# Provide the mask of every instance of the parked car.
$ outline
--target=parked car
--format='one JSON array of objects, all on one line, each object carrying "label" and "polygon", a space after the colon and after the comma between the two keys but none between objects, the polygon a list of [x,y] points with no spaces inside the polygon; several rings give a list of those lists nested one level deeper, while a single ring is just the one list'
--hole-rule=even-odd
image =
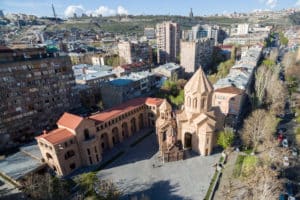
[{"label": "parked car", "polygon": [[283,139],[282,141],[282,145],[284,148],[288,148],[289,146],[288,140],[287,139]]},{"label": "parked car", "polygon": [[281,193],[279,197],[279,200],[288,200],[288,195],[286,194]]},{"label": "parked car", "polygon": [[286,168],[287,167],[290,165],[289,158],[286,156],[284,156],[283,160],[283,164]]},{"label": "parked car", "polygon": [[292,155],[294,156],[298,156],[298,149],[295,147],[293,147],[292,150]]},{"label": "parked car", "polygon": [[296,188],[294,184],[291,182],[287,182],[286,184],[285,182],[285,187],[286,193],[287,193],[289,197],[291,197],[295,196],[296,192]]}]

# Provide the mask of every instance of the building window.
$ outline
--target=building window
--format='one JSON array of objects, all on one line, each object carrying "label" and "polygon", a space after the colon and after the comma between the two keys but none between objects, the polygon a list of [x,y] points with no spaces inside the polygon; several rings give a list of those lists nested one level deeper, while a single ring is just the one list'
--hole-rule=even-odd
[{"label": "building window", "polygon": [[73,140],[70,140],[70,144],[72,145],[73,144]]},{"label": "building window", "polygon": [[89,156],[90,154],[90,149],[88,147],[87,152]]},{"label": "building window", "polygon": [[201,108],[204,109],[205,105],[205,101],[204,97],[201,101]]},{"label": "building window", "polygon": [[97,153],[97,147],[96,146],[94,147],[95,153]]},{"label": "building window", "polygon": [[76,164],[75,163],[71,163],[73,164],[70,164],[70,169],[73,170],[76,168]]},{"label": "building window", "polygon": [[68,145],[68,143],[66,142],[64,144],[66,148]]},{"label": "building window", "polygon": [[90,164],[93,164],[92,158],[90,156],[89,159]]},{"label": "building window", "polygon": [[97,153],[96,155],[96,159],[98,163],[99,162],[99,158]]},{"label": "building window", "polygon": [[167,139],[167,135],[166,132],[163,132],[163,136],[162,140],[165,141]]},{"label": "building window", "polygon": [[88,129],[84,129],[84,134],[85,140],[86,140],[90,139],[89,130]]},{"label": "building window", "polygon": [[193,100],[193,108],[197,108],[197,99],[195,97]]},{"label": "building window", "polygon": [[67,160],[75,155],[75,152],[72,150],[70,150],[66,152],[64,158],[65,156],[65,160]]},{"label": "building window", "polygon": [[187,97],[187,106],[189,106],[190,108],[191,104],[191,98],[189,97]]},{"label": "building window", "polygon": [[209,144],[209,138],[207,138],[207,144]]},{"label": "building window", "polygon": [[96,127],[96,131],[99,132],[100,130],[100,128],[98,127]]}]

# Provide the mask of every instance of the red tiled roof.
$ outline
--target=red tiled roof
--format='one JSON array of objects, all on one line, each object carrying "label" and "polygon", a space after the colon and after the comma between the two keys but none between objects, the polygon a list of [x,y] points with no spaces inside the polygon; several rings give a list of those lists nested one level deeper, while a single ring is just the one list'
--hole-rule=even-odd
[{"label": "red tiled roof", "polygon": [[106,121],[110,119],[120,115],[124,113],[128,112],[142,105],[147,104],[151,104],[160,105],[158,104],[162,103],[163,99],[155,98],[137,98],[128,101],[110,109],[104,111],[98,114],[93,115],[88,118],[91,119],[101,122]]},{"label": "red tiled roof", "polygon": [[81,123],[84,118],[79,116],[75,115],[65,112],[58,121],[57,124],[57,125],[61,125],[62,126],[73,130],[77,128],[77,126]]},{"label": "red tiled roof", "polygon": [[157,106],[161,104],[163,101],[163,99],[157,98],[147,98],[145,103],[148,104],[153,105],[157,105]]},{"label": "red tiled roof", "polygon": [[42,135],[36,137],[37,140],[42,138],[46,140],[50,143],[54,145],[63,142],[68,139],[74,138],[76,136],[66,129],[58,128],[59,129],[55,129],[50,132],[46,134],[42,134]]},{"label": "red tiled roof", "polygon": [[244,90],[231,86],[223,88],[220,88],[215,90],[215,92],[227,93],[236,94],[240,94],[244,93]]}]

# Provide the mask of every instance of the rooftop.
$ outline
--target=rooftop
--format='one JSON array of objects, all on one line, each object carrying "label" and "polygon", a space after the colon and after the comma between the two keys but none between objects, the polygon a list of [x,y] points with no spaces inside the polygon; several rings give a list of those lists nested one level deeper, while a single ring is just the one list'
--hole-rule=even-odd
[{"label": "rooftop", "polygon": [[122,76],[119,78],[113,79],[115,80],[110,81],[111,84],[117,86],[122,86],[127,85],[135,81],[136,81],[149,77],[147,76],[152,76],[153,74],[153,73],[146,71],[142,71],[140,72],[133,72],[127,75],[123,76]]},{"label": "rooftop", "polygon": [[65,112],[62,116],[58,121],[57,124],[58,126],[62,126],[68,128],[72,130],[75,130],[80,123],[81,123],[84,118],[83,118],[79,116],[75,115]]},{"label": "rooftop", "polygon": [[132,110],[145,104],[150,105],[159,105],[162,103],[163,99],[155,98],[135,98],[137,99],[133,99],[121,104],[120,105],[104,111],[98,114],[93,115],[88,118],[91,119],[101,122],[103,122],[127,112],[128,112]]},{"label": "rooftop", "polygon": [[36,137],[38,139],[44,139],[50,143],[54,145],[63,142],[68,139],[75,137],[75,135],[68,130],[64,128],[57,128],[59,129],[55,129],[48,133],[45,133],[41,135]]},{"label": "rooftop", "polygon": [[17,180],[21,178],[27,174],[37,169],[38,169],[44,165],[41,161],[41,155],[38,147],[35,143],[35,145],[29,145],[20,149],[22,150],[18,152],[5,158],[4,160],[0,160],[0,173],[1,173],[10,178],[14,180]]},{"label": "rooftop", "polygon": [[181,66],[175,63],[167,63],[163,65],[161,65],[157,68],[155,69],[164,69],[170,71],[175,70],[181,67]]},{"label": "rooftop", "polygon": [[220,88],[215,90],[214,92],[226,93],[235,94],[240,94],[244,93],[244,90],[242,90],[238,88],[232,86],[228,86],[230,87]]}]

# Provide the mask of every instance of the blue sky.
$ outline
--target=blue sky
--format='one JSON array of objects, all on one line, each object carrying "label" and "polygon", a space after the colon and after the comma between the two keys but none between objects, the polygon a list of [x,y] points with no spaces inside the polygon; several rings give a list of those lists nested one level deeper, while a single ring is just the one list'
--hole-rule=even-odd
[{"label": "blue sky", "polygon": [[193,8],[194,15],[203,15],[219,13],[246,12],[247,12],[259,9],[264,10],[266,9],[271,10],[277,10],[285,8],[300,7],[300,0],[0,0],[0,9],[4,10],[5,13],[20,13],[33,14],[39,16],[52,16],[51,4],[54,4],[58,16],[63,17],[72,15],[75,12],[79,14],[86,13],[95,15],[99,14],[106,15],[113,15],[116,13],[127,13],[135,15],[138,14],[169,14],[188,15],[190,8]]}]

